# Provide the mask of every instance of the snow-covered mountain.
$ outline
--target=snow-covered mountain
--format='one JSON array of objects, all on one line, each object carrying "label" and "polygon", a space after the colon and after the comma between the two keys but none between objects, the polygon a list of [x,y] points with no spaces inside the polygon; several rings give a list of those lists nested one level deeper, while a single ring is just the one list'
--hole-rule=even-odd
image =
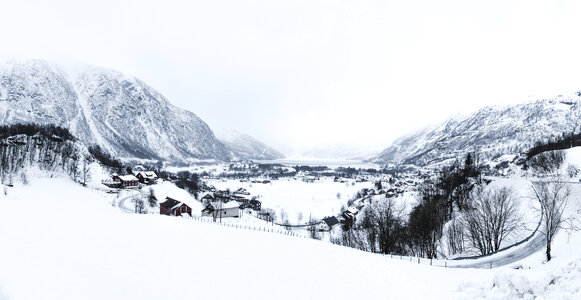
[{"label": "snow-covered mountain", "polygon": [[453,117],[437,126],[421,130],[413,134],[398,139],[393,144],[371,160],[378,163],[429,165],[465,156],[469,152],[480,153],[481,159],[491,159],[504,154],[516,154],[525,152],[538,141],[542,141],[565,134],[579,131],[580,127],[581,107],[581,92],[567,97],[559,96],[553,99],[540,100],[518,105],[502,107],[485,107],[470,115]]},{"label": "snow-covered mountain", "polygon": [[232,130],[220,130],[215,132],[219,140],[229,148],[233,157],[252,160],[267,160],[280,159],[285,157],[283,154],[258,140],[247,134]]},{"label": "snow-covered mountain", "polygon": [[221,142],[217,140],[208,125],[191,112],[172,106],[164,96],[135,77],[127,76],[118,72],[98,67],[83,65],[64,67],[41,60],[13,61],[0,65],[0,124],[28,123],[53,124],[69,128],[72,133],[87,145],[98,144],[116,156],[125,159],[159,159],[169,161],[190,161],[202,159],[230,160],[230,153]]}]

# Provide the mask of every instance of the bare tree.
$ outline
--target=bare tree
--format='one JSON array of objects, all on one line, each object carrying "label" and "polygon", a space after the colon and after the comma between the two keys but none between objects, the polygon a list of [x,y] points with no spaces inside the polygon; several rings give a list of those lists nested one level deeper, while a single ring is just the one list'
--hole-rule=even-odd
[{"label": "bare tree", "polygon": [[450,254],[454,254],[463,252],[465,247],[464,248],[465,240],[465,232],[463,219],[461,219],[454,217],[447,225],[446,235],[448,244],[448,249]]},{"label": "bare tree", "polygon": [[74,153],[70,155],[69,172],[69,173],[73,178],[74,181],[77,182],[77,180],[79,173],[79,161],[80,159],[78,154]]},{"label": "bare tree", "polygon": [[[360,220],[357,230],[361,230],[366,241],[370,252],[376,253],[378,248],[377,242],[379,233],[378,218],[379,220],[379,212],[373,203],[369,203],[371,204],[367,206],[362,211]],[[350,230],[356,230],[355,228]]]},{"label": "bare tree", "polygon": [[342,231],[336,236],[331,236],[330,239],[331,243],[357,249],[364,251],[371,251],[364,235],[365,233],[360,230],[350,229],[346,231]]},{"label": "bare tree", "polygon": [[154,191],[151,187],[149,190],[148,200],[150,207],[155,207],[157,204],[157,199],[155,195]]},{"label": "bare tree", "polygon": [[579,169],[574,165],[569,164],[567,167],[567,173],[570,178],[572,178],[578,175],[579,171]]},{"label": "bare tree", "polygon": [[301,223],[303,219],[303,215],[302,212],[298,212],[297,215],[297,219],[298,223]]},{"label": "bare tree", "polygon": [[213,208],[212,215],[214,223],[219,218],[221,224],[223,208],[223,202],[221,201],[216,201],[212,203],[211,204]]},{"label": "bare tree", "polygon": [[288,215],[284,209],[281,209],[280,212],[280,219],[281,223],[287,223],[288,221]]},{"label": "bare tree", "polygon": [[310,215],[309,216],[308,224],[312,224],[309,226],[308,225],[309,236],[313,239],[319,239],[321,238],[318,231],[317,224],[315,224],[317,220]]},{"label": "bare tree", "polygon": [[489,188],[486,189],[482,188],[476,189],[471,196],[471,209],[466,213],[464,226],[467,231],[467,237],[472,246],[480,251],[481,254],[488,254],[500,249],[502,241],[519,228],[521,221],[521,216],[518,212],[517,202],[511,189],[504,187],[499,189]]},{"label": "bare tree", "polygon": [[133,198],[132,202],[134,202],[135,208],[135,213],[138,214],[143,214],[147,213],[146,209],[145,208],[144,200],[143,199],[139,197],[134,197],[136,198]]},{"label": "bare tree", "polygon": [[399,253],[403,252],[403,246],[401,245],[402,235],[405,231],[403,223],[403,218],[405,214],[405,206],[397,206],[394,199],[388,199],[374,204],[377,215],[376,219],[377,233],[378,251],[385,254],[394,253]]},{"label": "bare tree", "polygon": [[83,163],[81,169],[82,184],[86,187],[87,181],[91,180],[91,176],[90,172],[91,170],[90,166],[93,161],[93,160],[92,156],[88,155],[85,155],[83,161]]},{"label": "bare tree", "polygon": [[566,208],[571,191],[569,184],[559,180],[553,181],[543,181],[535,182],[532,186],[533,194],[540,204],[543,228],[541,232],[546,237],[546,253],[547,261],[550,261],[551,257],[551,244],[554,236],[558,229],[569,229],[572,227],[562,226],[566,224],[570,224],[569,220],[563,218],[563,213]]},{"label": "bare tree", "polygon": [[528,159],[527,164],[537,172],[543,174],[547,174],[556,172],[561,167],[564,162],[566,157],[566,153],[561,150],[556,150],[552,151],[546,151],[538,154]]}]

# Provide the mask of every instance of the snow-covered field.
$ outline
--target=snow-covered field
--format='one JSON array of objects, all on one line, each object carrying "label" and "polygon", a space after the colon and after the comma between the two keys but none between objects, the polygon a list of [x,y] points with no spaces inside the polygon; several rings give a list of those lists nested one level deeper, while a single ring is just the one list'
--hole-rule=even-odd
[{"label": "snow-covered field", "polygon": [[220,190],[224,190],[229,189],[233,191],[241,187],[244,188],[253,195],[259,196],[258,200],[262,201],[262,207],[274,209],[278,217],[281,217],[281,211],[287,213],[290,223],[297,223],[299,213],[303,215],[302,222],[308,221],[309,216],[319,219],[324,217],[338,214],[342,205],[347,206],[347,201],[353,198],[356,193],[363,188],[371,188],[374,184],[370,182],[363,182],[352,184],[353,180],[343,183],[335,182],[330,178],[323,178],[312,183],[291,179],[274,180],[270,183],[265,184],[261,183],[241,182],[238,180],[208,180],[207,183],[214,186]]},{"label": "snow-covered field", "polygon": [[244,230],[168,216],[127,214],[110,204],[115,196],[81,187],[64,178],[31,179],[30,185],[4,189],[0,195],[0,299],[274,299],[425,299],[510,299],[520,296],[542,295],[547,299],[578,299],[581,287],[581,262],[576,251],[581,243],[581,235],[559,234],[554,249],[555,257],[550,264],[543,263],[542,251],[519,264],[522,269],[506,267],[491,270],[442,268],[371,254],[318,241],[266,232]]},{"label": "snow-covered field", "polygon": [[10,188],[0,198],[0,294],[3,299],[313,299],[383,299],[424,298],[441,299],[460,298],[458,287],[463,281],[492,280],[492,272],[485,270],[452,270],[387,259],[383,257],[308,239],[220,226],[167,216],[126,214],[111,205],[112,196],[84,188],[62,178],[33,179],[29,185]]},{"label": "snow-covered field", "polygon": [[[553,245],[553,260],[546,262],[543,248],[519,261],[494,269],[460,269],[431,266],[424,260],[422,264],[363,252],[301,237],[229,227],[188,219],[151,214],[143,215],[129,214],[112,205],[117,196],[80,186],[65,177],[30,178],[27,185],[18,183],[13,187],[0,186],[0,300],[40,299],[322,299],[581,299],[581,234],[577,231],[559,231]],[[566,217],[578,217],[581,212],[581,184],[572,184],[573,191]],[[159,198],[167,194],[186,198],[168,183],[154,187]],[[581,153],[580,148],[571,150],[567,164],[577,164],[576,155]],[[495,184],[525,186],[516,182],[521,179],[509,179]],[[337,197],[335,189],[331,195]],[[256,185],[266,188],[270,185]]]}]

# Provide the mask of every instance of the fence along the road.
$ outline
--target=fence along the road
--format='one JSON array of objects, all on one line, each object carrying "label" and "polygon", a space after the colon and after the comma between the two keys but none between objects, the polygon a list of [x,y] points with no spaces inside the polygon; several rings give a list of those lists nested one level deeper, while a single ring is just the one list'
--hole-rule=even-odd
[{"label": "fence along the road", "polygon": [[244,224],[239,224],[231,223],[222,219],[222,221],[214,221],[213,218],[192,216],[188,218],[200,222],[218,225],[232,228],[236,228],[248,230],[275,233],[283,235],[298,237],[307,238],[307,236],[301,235],[297,233],[287,230],[273,227],[269,228],[266,226],[255,226]]},{"label": "fence along the road", "polygon": [[[278,229],[273,227],[269,228],[264,226],[255,226],[243,224],[236,224],[221,220],[224,222],[216,221],[208,217],[201,217],[193,216],[188,218],[203,223],[214,224],[220,226],[254,231],[274,233],[289,236],[304,238],[309,238],[308,236],[299,234],[294,232],[283,229]],[[450,267],[455,267],[463,265],[460,261],[454,260],[449,260],[431,259],[414,256],[406,256],[390,254],[379,254],[387,258],[413,263],[445,268]],[[490,268],[494,267],[492,261],[490,264]]]}]

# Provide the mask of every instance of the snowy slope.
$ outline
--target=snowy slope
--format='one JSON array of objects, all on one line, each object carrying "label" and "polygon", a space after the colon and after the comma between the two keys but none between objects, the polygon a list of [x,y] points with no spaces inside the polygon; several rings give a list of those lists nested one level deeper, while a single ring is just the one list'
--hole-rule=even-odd
[{"label": "snowy slope", "polygon": [[[553,257],[549,263],[546,262],[545,250],[544,246],[520,261],[511,263],[508,268],[500,268],[492,280],[487,280],[477,283],[463,285],[458,289],[475,299],[513,299],[517,298],[532,299],[581,299],[581,257],[578,252],[581,247],[581,232],[577,230],[566,230],[562,229],[557,232],[553,242],[551,253]],[[572,221],[574,226],[581,229],[581,220],[579,216],[581,209],[581,185],[579,181],[581,174],[571,177],[564,178],[571,183],[571,194],[564,217]],[[566,150],[567,156],[563,169],[570,165],[581,167],[581,146]],[[530,250],[525,247],[523,251]]]},{"label": "snowy slope", "polygon": [[[581,237],[580,232],[559,232],[553,248],[554,258],[549,264],[544,261],[542,249],[520,262],[496,269],[461,269],[430,266],[426,260],[420,264],[404,259],[367,253],[322,242],[272,233],[234,228],[169,216],[127,214],[112,205],[116,196],[85,188],[63,177],[31,178],[29,186],[16,183],[14,188],[1,186],[0,195],[0,299],[303,299],[511,299],[520,297],[546,299],[578,299],[581,294],[581,258],[578,253]],[[576,185],[567,215],[576,215],[581,207],[581,185]],[[173,186],[163,185],[156,190],[159,196],[177,193]],[[571,164],[581,163],[574,157],[581,157],[577,148],[567,161]]]},{"label": "snowy slope", "polygon": [[[39,179],[24,187],[8,188],[7,195],[0,194],[0,267],[0,292],[8,299],[276,299],[419,299],[429,297],[433,299],[463,298],[456,289],[467,280],[492,280],[493,274],[488,270],[453,270],[395,260],[317,241],[271,233],[224,227],[169,216],[125,214],[109,204],[113,196],[88,190],[63,179]],[[13,213],[29,206],[26,214]]]},{"label": "snowy slope", "polygon": [[240,156],[237,158],[252,160],[269,160],[280,159],[285,157],[283,154],[258,140],[247,134],[232,130],[220,130],[216,131],[216,135],[221,142],[227,146],[227,148],[231,150],[233,156]]},{"label": "snowy slope", "polygon": [[45,124],[50,123],[69,128],[73,134],[86,144],[99,144],[116,156],[125,158],[160,159],[168,161],[185,161],[199,159],[229,160],[230,156],[225,146],[216,139],[211,129],[193,113],[171,105],[165,97],[138,79],[112,70],[85,65],[79,65],[63,67],[44,61],[14,61],[0,65],[0,124],[28,123],[32,122]]},{"label": "snowy slope", "polygon": [[558,97],[554,99],[543,100],[507,107],[486,107],[470,115],[454,117],[443,123],[431,128],[427,128],[408,136],[403,137],[397,140],[389,147],[371,160],[375,162],[384,163],[427,165],[465,156],[469,152],[481,153],[481,159],[489,159],[505,154],[516,154],[526,151],[538,141],[545,140],[551,137],[560,136],[564,133],[578,132],[580,127],[581,107],[581,92],[567,97]]}]

